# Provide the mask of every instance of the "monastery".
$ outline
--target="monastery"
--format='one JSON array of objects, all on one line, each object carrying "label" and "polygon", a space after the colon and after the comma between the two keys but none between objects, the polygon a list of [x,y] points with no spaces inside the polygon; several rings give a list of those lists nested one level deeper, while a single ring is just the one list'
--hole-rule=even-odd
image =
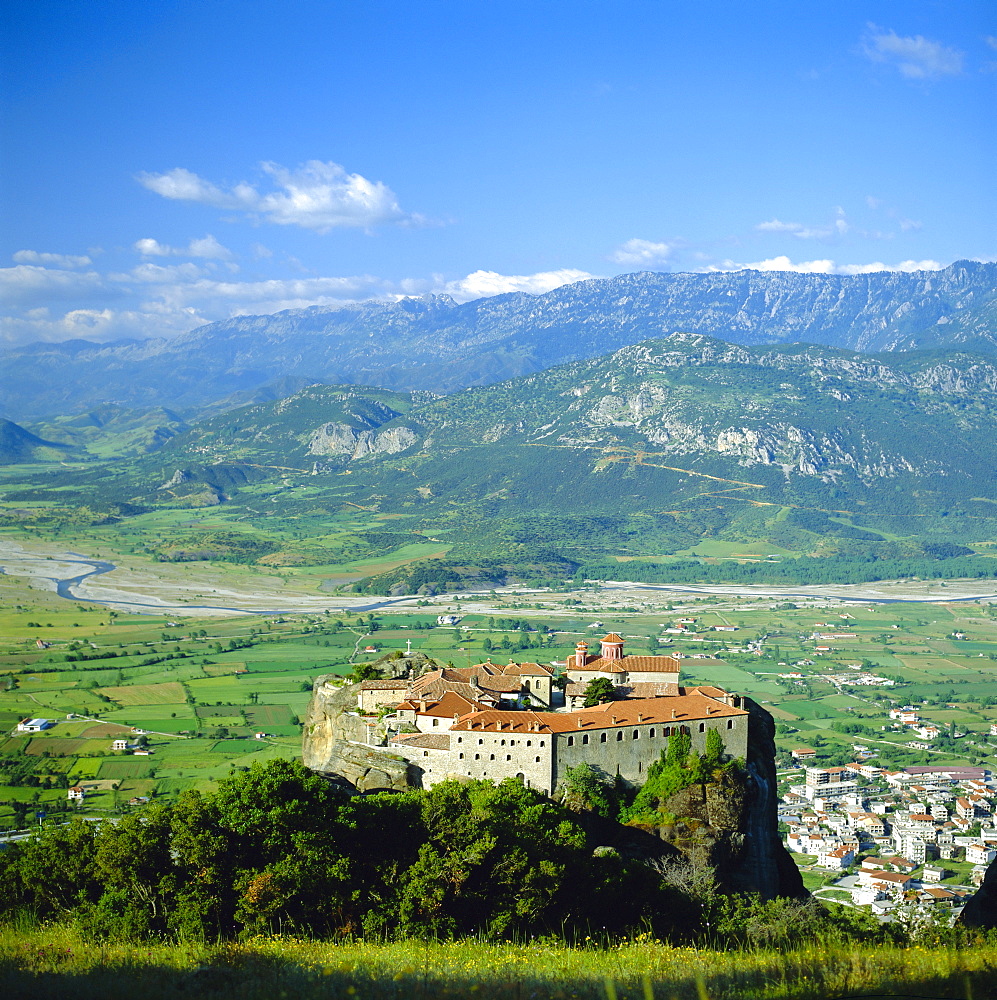
[{"label": "monastery", "polygon": [[[419,730],[415,733],[398,733],[389,739],[390,750],[408,760],[427,789],[453,775],[499,781],[511,776],[550,795],[563,781],[567,769],[585,762],[605,778],[620,777],[630,783],[644,783],[647,769],[666,750],[670,736],[681,732],[690,735],[694,749],[703,753],[707,731],[719,730],[729,755],[747,756],[749,714],[741,697],[714,686],[681,687],[679,659],[669,656],[625,655],[623,638],[612,632],[601,640],[600,656],[590,656],[587,643],[580,642],[567,663],[566,709],[553,711],[555,686],[552,668],[534,663],[485,664],[432,671],[413,681],[365,681],[358,700],[362,711],[393,704],[396,712],[389,720]],[[584,688],[594,677],[609,677],[617,691],[617,700],[587,708],[573,706],[572,685]]]}]

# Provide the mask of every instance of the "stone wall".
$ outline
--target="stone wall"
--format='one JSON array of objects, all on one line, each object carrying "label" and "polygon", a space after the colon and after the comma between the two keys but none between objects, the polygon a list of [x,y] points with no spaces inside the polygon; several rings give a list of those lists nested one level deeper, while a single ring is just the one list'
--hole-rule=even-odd
[{"label": "stone wall", "polygon": [[553,736],[549,733],[514,734],[493,732],[462,731],[451,734],[450,768],[453,773],[474,778],[486,778],[497,782],[509,777],[522,779],[528,786],[549,793],[553,790]]},{"label": "stone wall", "polygon": [[[647,769],[667,748],[669,740],[665,733],[678,727],[638,724],[632,726],[557,734],[555,743],[554,788],[564,780],[566,770],[582,763],[588,764],[605,778],[612,779],[618,775],[631,784],[643,784]],[[693,719],[683,727],[689,730],[693,748],[701,754],[705,749],[706,729],[718,729],[723,737],[727,753],[734,757],[746,757],[748,742],[748,716],[733,716],[701,722]],[[728,721],[733,728],[727,728]]]}]

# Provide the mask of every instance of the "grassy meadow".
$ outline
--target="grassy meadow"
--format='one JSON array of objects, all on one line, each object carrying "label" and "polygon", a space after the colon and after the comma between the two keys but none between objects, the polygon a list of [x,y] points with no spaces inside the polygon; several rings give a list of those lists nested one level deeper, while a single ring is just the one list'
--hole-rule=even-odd
[{"label": "grassy meadow", "polygon": [[305,941],[292,937],[260,938],[218,945],[190,944],[89,942],[65,926],[0,930],[0,987],[9,998],[46,994],[90,1000],[115,1000],[139,995],[148,1000],[180,996],[224,1000],[349,997],[382,1000],[449,997],[482,1000],[823,1000],[827,998],[912,996],[977,1000],[997,997],[997,945],[982,939],[969,947],[891,947],[816,943],[796,951],[723,951],[671,947],[645,938],[572,948],[549,940],[487,945],[476,941],[374,943]]}]

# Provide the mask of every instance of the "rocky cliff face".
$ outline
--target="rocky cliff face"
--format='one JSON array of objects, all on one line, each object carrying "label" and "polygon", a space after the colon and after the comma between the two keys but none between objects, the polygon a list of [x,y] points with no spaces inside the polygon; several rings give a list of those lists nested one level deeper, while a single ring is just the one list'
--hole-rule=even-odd
[{"label": "rocky cliff face", "polygon": [[345,456],[352,458],[360,458],[373,453],[395,454],[405,450],[418,442],[419,438],[411,428],[403,425],[379,431],[371,430],[357,430],[344,423],[327,423],[316,429],[309,440],[308,455]]},{"label": "rocky cliff face", "polygon": [[[367,746],[368,728],[357,712],[359,684],[342,685],[342,678],[336,675],[322,675],[315,680],[303,727],[302,760],[306,767],[342,780],[360,791],[385,790],[401,790],[416,782],[410,782],[406,762],[375,746]],[[413,678],[436,667],[436,663],[418,651],[400,658],[384,657],[374,663],[383,679]]]},{"label": "rocky cliff face", "polygon": [[808,897],[799,871],[779,837],[778,830],[775,764],[774,723],[770,714],[750,699],[745,699],[744,706],[750,713],[749,741],[745,772],[725,776],[720,782],[706,786],[694,785],[681,790],[662,804],[662,810],[679,818],[673,825],[659,827],[653,831],[672,850],[661,857],[679,857],[691,863],[694,868],[713,867],[723,892],[757,892],[762,898],[785,897]]},{"label": "rocky cliff face", "polygon": [[986,929],[997,929],[997,861],[993,861],[989,866],[984,880],[979,889],[968,901],[959,918],[959,922],[965,926]]}]

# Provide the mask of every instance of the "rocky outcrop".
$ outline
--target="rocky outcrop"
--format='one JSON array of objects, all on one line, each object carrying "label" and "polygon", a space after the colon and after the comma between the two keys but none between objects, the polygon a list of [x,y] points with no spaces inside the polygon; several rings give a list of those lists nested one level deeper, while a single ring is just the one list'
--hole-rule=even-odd
[{"label": "rocky outcrop", "polygon": [[409,765],[404,759],[377,748],[344,741],[338,741],[332,745],[320,770],[350,790],[354,789],[361,792],[392,791],[405,791],[414,784],[409,775]]},{"label": "rocky outcrop", "polygon": [[302,760],[306,767],[323,772],[330,770],[327,763],[331,758],[334,745],[343,740],[365,742],[366,729],[357,711],[357,697],[359,685],[342,685],[342,679],[336,675],[322,675],[315,680],[311,699],[307,708],[303,726]]},{"label": "rocky outcrop", "polygon": [[[356,752],[367,751],[385,758],[380,764],[372,765],[373,770],[389,775],[392,782],[398,783],[400,773],[408,774],[402,760],[402,773],[390,763],[393,759],[375,747],[368,747],[368,727],[358,711],[359,684],[345,684],[339,675],[323,675],[316,678],[303,724],[302,759],[306,767],[321,773],[340,776],[361,791],[370,790],[353,780],[358,777],[364,785],[389,778],[368,777],[355,758]],[[414,678],[438,665],[419,651],[403,656],[387,655],[374,662],[380,677],[385,679]],[[375,787],[395,787],[391,784]]]},{"label": "rocky outcrop", "polygon": [[344,423],[326,423],[313,432],[309,441],[308,455],[345,456],[354,459],[373,453],[395,454],[405,450],[418,442],[418,435],[408,426],[400,426],[378,430],[357,430]]},{"label": "rocky outcrop", "polygon": [[728,774],[715,784],[687,786],[660,804],[661,811],[675,819],[660,826],[625,826],[603,818],[566,799],[564,804],[578,813],[593,839],[627,857],[634,858],[664,871],[676,862],[684,863],[689,872],[713,871],[721,891],[729,893],[756,893],[766,899],[777,897],[809,898],[799,871],[778,835],[775,764],[774,723],[770,714],[748,698],[741,703],[750,714],[748,753],[744,770]]},{"label": "rocky outcrop", "polygon": [[997,929],[997,860],[989,865],[984,880],[975,894],[970,898],[959,917],[959,923],[965,926],[983,929]]},{"label": "rocky outcrop", "polygon": [[195,477],[189,470],[181,469],[177,469],[171,478],[156,488],[162,490],[167,489],[195,481]]}]

